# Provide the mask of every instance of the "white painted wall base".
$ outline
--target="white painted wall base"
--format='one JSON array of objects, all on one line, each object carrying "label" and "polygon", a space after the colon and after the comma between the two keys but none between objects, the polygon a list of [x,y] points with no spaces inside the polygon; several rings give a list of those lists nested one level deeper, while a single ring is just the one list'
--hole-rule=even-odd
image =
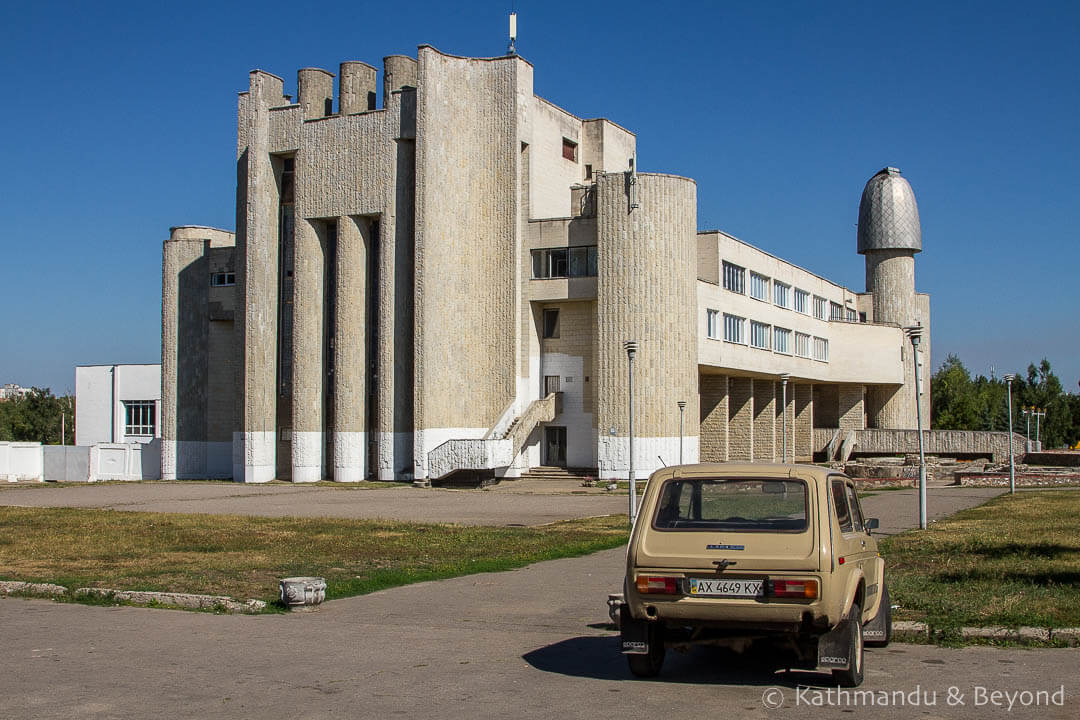
[{"label": "white painted wall base", "polygon": [[[634,469],[636,479],[646,479],[648,475],[662,467],[678,464],[679,452],[679,437],[650,438],[634,437]],[[629,464],[629,438],[624,436],[600,436],[598,443],[598,453],[602,478],[628,478]],[[697,463],[699,458],[699,436],[685,436],[683,440],[683,464]]]},{"label": "white painted wall base", "polygon": [[232,457],[233,472],[232,476],[235,481],[249,483],[263,483],[272,481],[276,475],[276,433],[272,431],[233,432]]},{"label": "white painted wall base", "polygon": [[412,468],[414,460],[412,452],[414,433],[410,432],[399,432],[389,433],[382,432],[376,433],[377,453],[377,468],[376,475],[378,480],[387,482],[396,481],[412,481]]},{"label": "white painted wall base", "polygon": [[462,439],[481,439],[487,432],[489,428],[434,428],[430,429],[417,430],[414,435],[414,480],[428,479],[428,452],[449,440]]},{"label": "white painted wall base", "polygon": [[334,465],[332,479],[337,482],[358,482],[366,479],[367,467],[367,447],[368,437],[366,432],[356,432],[334,431],[333,439]]},{"label": "white painted wall base", "polygon": [[28,481],[43,482],[44,468],[44,463],[41,443],[32,442],[11,442],[5,441],[0,443],[0,480],[11,482]]},{"label": "white painted wall base", "polygon": [[213,478],[223,479],[232,477],[232,442],[214,442],[161,440],[161,478],[165,480]]},{"label": "white painted wall base", "polygon": [[326,477],[324,461],[324,454],[325,442],[324,433],[320,431],[310,432],[292,431],[292,453],[291,482],[296,483],[317,482]]}]

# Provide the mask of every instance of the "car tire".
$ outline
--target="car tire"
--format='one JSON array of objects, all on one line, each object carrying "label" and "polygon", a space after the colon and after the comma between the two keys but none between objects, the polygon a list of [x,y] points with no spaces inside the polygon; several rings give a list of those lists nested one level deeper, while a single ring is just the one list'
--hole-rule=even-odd
[{"label": "car tire", "polygon": [[891,599],[889,594],[887,585],[883,585],[881,600],[877,616],[867,624],[868,627],[873,625],[884,632],[883,638],[873,640],[865,641],[866,646],[877,648],[887,647],[891,641],[892,633],[892,618]]},{"label": "car tire", "polygon": [[657,622],[650,622],[648,628],[648,639],[649,651],[645,654],[627,654],[626,656],[631,673],[636,677],[645,678],[654,677],[659,674],[663,664],[666,652],[664,641],[663,625]]},{"label": "car tire", "polygon": [[833,680],[841,687],[858,687],[863,682],[864,668],[864,645],[862,636],[861,607],[856,601],[852,606],[844,622],[847,628],[848,639],[848,656],[850,663],[848,669],[833,669]]}]

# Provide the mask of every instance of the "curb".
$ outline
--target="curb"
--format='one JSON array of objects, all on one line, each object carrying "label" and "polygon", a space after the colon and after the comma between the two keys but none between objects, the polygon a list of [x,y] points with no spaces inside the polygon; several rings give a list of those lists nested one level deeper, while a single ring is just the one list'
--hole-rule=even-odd
[{"label": "curb", "polygon": [[143,591],[125,591],[102,588],[78,588],[72,591],[63,586],[46,583],[31,583],[16,581],[0,581],[0,595],[20,594],[34,596],[61,597],[69,594],[76,599],[80,596],[89,596],[126,602],[138,605],[160,604],[189,609],[204,609],[219,610],[231,613],[256,613],[266,609],[267,602],[251,599],[243,601],[226,596],[217,596],[196,594]]},{"label": "curb", "polygon": [[[996,627],[963,627],[958,631],[962,639],[1005,640],[1022,644],[1043,644],[1053,641],[1062,642],[1071,647],[1080,647],[1080,628],[1044,628],[1023,626],[1018,628]],[[906,621],[893,621],[893,636],[899,639],[908,639],[916,641],[927,641],[939,634],[933,631],[926,623]]]}]

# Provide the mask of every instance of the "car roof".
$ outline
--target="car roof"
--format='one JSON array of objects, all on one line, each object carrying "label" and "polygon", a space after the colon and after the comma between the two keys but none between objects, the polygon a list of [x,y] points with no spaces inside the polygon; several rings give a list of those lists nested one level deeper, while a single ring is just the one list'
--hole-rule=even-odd
[{"label": "car roof", "polygon": [[807,464],[753,462],[751,463],[705,463],[670,466],[654,472],[650,478],[663,479],[679,477],[778,477],[796,476],[821,481],[832,475],[843,474],[839,471],[831,468]]}]

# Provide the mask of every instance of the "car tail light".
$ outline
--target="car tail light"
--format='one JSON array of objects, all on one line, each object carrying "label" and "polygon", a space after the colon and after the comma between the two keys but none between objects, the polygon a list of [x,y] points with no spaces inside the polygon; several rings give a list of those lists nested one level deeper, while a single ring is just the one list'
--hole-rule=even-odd
[{"label": "car tail light", "polygon": [[679,594],[679,585],[678,578],[673,577],[651,576],[638,576],[636,580],[636,586],[639,593],[644,594]]},{"label": "car tail light", "polygon": [[773,579],[768,582],[767,590],[767,594],[774,597],[788,598],[815,599],[818,597],[818,584],[817,580],[810,579],[802,580],[789,580]]}]

